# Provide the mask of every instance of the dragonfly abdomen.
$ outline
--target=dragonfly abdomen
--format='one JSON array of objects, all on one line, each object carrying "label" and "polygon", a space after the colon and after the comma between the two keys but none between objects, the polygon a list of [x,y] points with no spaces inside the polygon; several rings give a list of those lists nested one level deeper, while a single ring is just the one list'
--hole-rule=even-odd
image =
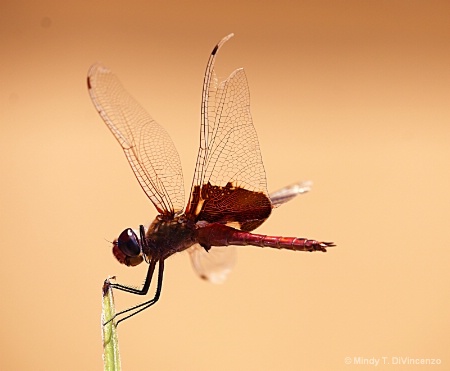
[{"label": "dragonfly abdomen", "polygon": [[321,251],[326,252],[326,248],[335,245],[330,242],[322,242],[304,238],[290,237],[272,236],[249,233],[218,223],[212,223],[197,230],[197,238],[199,243],[208,250],[212,246],[224,246],[233,245],[242,246],[249,245],[263,247],[269,247],[281,249],[286,249],[296,251]]},{"label": "dragonfly abdomen", "polygon": [[273,236],[262,235],[239,231],[236,231],[228,242],[232,245],[250,245],[264,247],[268,247],[280,249],[286,249],[296,251],[321,251],[326,252],[326,248],[334,245],[333,243],[321,242],[304,238],[291,237]]}]

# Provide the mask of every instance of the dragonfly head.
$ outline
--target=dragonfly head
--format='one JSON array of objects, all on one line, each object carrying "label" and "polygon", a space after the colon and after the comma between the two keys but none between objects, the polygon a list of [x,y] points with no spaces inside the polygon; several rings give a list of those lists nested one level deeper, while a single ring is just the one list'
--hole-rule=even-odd
[{"label": "dragonfly head", "polygon": [[137,235],[131,228],[127,228],[121,233],[117,239],[113,241],[113,248],[112,250],[113,254],[120,263],[129,266],[135,266],[139,264],[143,261],[143,254],[140,241]]}]

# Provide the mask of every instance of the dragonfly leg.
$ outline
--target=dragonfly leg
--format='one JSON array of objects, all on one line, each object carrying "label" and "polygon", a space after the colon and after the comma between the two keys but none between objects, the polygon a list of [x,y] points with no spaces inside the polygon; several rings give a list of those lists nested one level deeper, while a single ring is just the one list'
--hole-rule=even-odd
[{"label": "dragonfly leg", "polygon": [[138,295],[146,295],[148,292],[157,261],[158,260],[151,260],[143,287],[140,289],[134,287],[113,283],[109,283],[109,287],[113,288]]},{"label": "dragonfly leg", "polygon": [[[143,287],[140,289],[133,287],[125,285],[110,283],[108,287],[115,288],[119,290],[131,293],[138,295],[146,295],[149,289],[157,261],[158,260],[152,260],[149,262],[149,266],[146,278]],[[147,251],[147,246],[145,236],[145,230],[143,224],[140,227],[140,237],[141,251]],[[144,257],[146,256],[144,252]]]},{"label": "dragonfly leg", "polygon": [[[116,327],[121,322],[146,309],[156,303],[159,299],[161,293],[164,268],[164,260],[159,261],[158,274],[158,280],[156,292],[154,297],[150,300],[137,305],[117,313],[110,319],[103,324],[105,325],[111,321],[124,314],[129,312],[133,312],[128,315],[122,318],[116,323]],[[140,295],[145,295],[148,291],[155,268],[157,260],[151,260],[146,280],[142,289],[141,290],[126,286],[117,284],[112,284],[108,285],[112,288],[115,288],[124,291]]]}]

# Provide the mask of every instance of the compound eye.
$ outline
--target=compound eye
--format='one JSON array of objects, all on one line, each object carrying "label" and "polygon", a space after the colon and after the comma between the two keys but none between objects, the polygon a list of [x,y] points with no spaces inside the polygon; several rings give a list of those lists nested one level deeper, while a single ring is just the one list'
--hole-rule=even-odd
[{"label": "compound eye", "polygon": [[117,246],[124,255],[128,257],[136,257],[140,255],[141,251],[140,242],[135,232],[131,229],[127,227],[120,235],[117,241]]}]

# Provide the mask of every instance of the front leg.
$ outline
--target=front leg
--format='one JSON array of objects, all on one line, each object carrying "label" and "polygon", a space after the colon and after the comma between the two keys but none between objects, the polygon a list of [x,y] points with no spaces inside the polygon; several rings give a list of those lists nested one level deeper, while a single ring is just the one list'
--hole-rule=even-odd
[{"label": "front leg", "polygon": [[146,278],[143,286],[140,290],[135,287],[124,285],[113,283],[109,283],[109,287],[117,289],[123,291],[138,295],[146,295],[148,292],[157,261],[158,260],[151,260],[149,266]]},{"label": "front leg", "polygon": [[[116,326],[121,322],[146,309],[156,303],[159,299],[161,293],[164,268],[164,261],[160,259],[159,263],[158,276],[158,280],[156,292],[154,297],[150,300],[137,305],[117,313],[110,319],[103,324],[105,325],[110,322],[117,318],[117,317],[129,312],[133,312],[116,322]],[[147,294],[150,286],[152,277],[156,266],[157,260],[151,260],[146,279],[142,288],[143,289],[138,289],[131,287],[123,285],[110,283],[105,285],[104,289],[105,293],[109,287],[118,289],[122,291],[128,292],[139,295],[143,295]]]}]

